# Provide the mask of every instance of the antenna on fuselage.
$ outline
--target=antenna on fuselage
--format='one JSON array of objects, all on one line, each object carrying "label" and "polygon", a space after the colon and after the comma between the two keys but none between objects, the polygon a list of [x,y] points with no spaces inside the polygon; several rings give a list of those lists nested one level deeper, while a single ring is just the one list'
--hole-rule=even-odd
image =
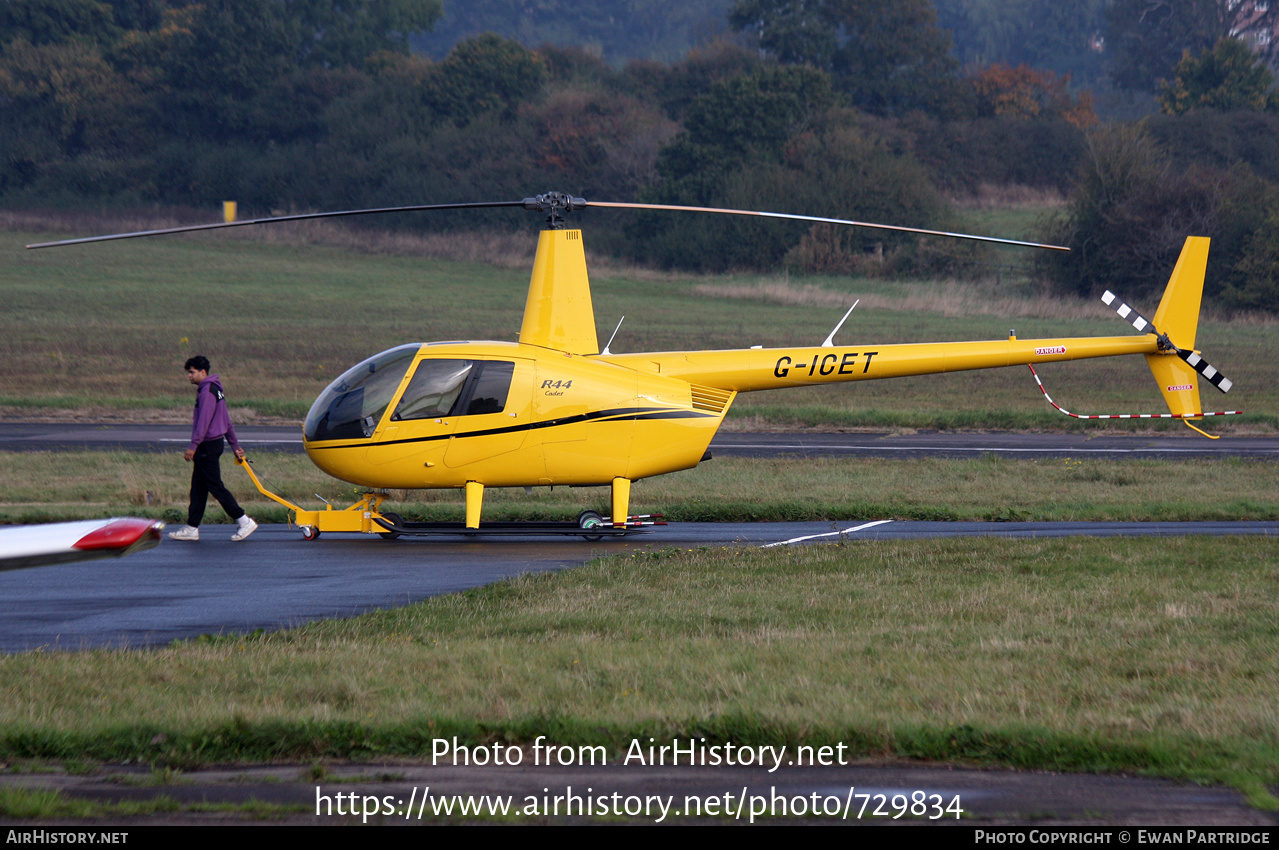
[{"label": "antenna on fuselage", "polygon": [[861,299],[857,299],[833,329],[820,347],[833,347],[833,339],[835,335],[853,311]]},{"label": "antenna on fuselage", "polygon": [[621,326],[621,325],[625,318],[624,314],[619,321],[608,341],[601,352],[602,355],[607,355],[611,354],[610,347],[612,342]]}]

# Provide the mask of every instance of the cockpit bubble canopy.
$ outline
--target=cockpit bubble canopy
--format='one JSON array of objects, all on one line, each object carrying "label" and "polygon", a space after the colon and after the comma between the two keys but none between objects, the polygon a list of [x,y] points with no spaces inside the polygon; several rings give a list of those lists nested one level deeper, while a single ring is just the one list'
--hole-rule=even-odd
[{"label": "cockpit bubble canopy", "polygon": [[372,435],[395,394],[414,357],[421,348],[421,343],[412,343],[393,348],[370,357],[348,370],[328,386],[312,405],[305,422],[304,435],[307,441],[368,438]]}]

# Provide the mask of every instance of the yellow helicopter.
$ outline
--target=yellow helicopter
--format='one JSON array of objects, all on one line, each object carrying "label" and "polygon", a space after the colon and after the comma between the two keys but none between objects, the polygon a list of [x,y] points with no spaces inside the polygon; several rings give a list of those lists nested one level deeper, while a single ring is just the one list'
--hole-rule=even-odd
[{"label": "yellow helicopter", "polygon": [[[306,510],[265,489],[251,467],[239,460],[262,493],[290,509],[307,540],[325,531],[376,533],[388,538],[410,533],[572,533],[591,539],[635,532],[660,523],[660,517],[629,515],[632,481],[698,466],[738,392],[1022,365],[1120,355],[1144,355],[1171,413],[1096,418],[1179,418],[1187,421],[1239,411],[1201,412],[1197,374],[1225,393],[1231,384],[1194,350],[1209,239],[1188,237],[1152,323],[1107,292],[1106,299],[1141,335],[1023,340],[1015,337],[988,341],[838,346],[832,341],[842,321],[819,347],[613,354],[599,347],[581,231],[564,227],[563,213],[594,207],[730,214],[875,228],[1058,250],[1059,246],[802,215],[666,205],[590,202],[558,192],[519,201],[415,206],[270,217],[36,244],[32,248],[348,215],[510,206],[547,213],[547,227],[540,235],[518,342],[470,341],[411,343],[380,352],[346,371],[317,398],[304,421],[304,447],[313,462],[331,476],[368,488],[362,499],[344,510]],[[486,487],[611,486],[611,516],[586,511],[571,523],[480,523]],[[463,488],[465,493],[465,524],[413,523],[380,509],[387,489]]]}]

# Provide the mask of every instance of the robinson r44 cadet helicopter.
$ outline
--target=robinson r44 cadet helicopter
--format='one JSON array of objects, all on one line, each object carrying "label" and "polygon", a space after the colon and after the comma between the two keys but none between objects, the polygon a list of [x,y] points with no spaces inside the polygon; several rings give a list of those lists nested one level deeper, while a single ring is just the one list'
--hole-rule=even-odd
[{"label": "robinson r44 cadet helicopter", "polygon": [[[1127,414],[1080,418],[1178,418],[1187,421],[1240,411],[1201,412],[1198,375],[1225,393],[1231,384],[1194,350],[1209,239],[1188,237],[1152,323],[1108,292],[1104,300],[1132,323],[1140,335],[1022,340],[1015,337],[986,341],[836,346],[832,341],[843,320],[819,347],[612,354],[599,348],[581,231],[564,227],[563,214],[591,207],[730,214],[881,229],[1058,250],[1059,246],[837,219],[754,211],[590,201],[555,192],[519,201],[430,205],[291,215],[41,243],[31,248],[331,217],[449,209],[519,207],[548,215],[540,236],[518,342],[465,341],[404,344],[379,353],[347,370],[316,399],[304,423],[304,448],[314,463],[328,474],[369,489],[360,501],[343,510],[307,510],[267,491],[248,465],[244,467],[263,494],[292,510],[305,538],[314,539],[323,531],[378,533],[387,538],[408,534],[572,533],[591,539],[634,532],[659,522],[660,518],[629,515],[632,481],[698,466],[738,392],[1011,366],[1120,355],[1144,355],[1171,413]],[[611,486],[611,516],[587,510],[573,523],[480,523],[486,487]],[[465,493],[465,524],[413,523],[380,509],[387,489],[463,488]]]}]

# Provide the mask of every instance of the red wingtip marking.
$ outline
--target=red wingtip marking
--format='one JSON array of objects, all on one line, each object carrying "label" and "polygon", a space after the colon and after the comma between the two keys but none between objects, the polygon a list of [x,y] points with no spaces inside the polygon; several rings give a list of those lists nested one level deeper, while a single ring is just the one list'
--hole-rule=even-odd
[{"label": "red wingtip marking", "polygon": [[145,538],[159,539],[161,524],[154,520],[135,518],[125,518],[110,523],[86,535],[73,544],[73,548],[82,550],[127,549]]}]

